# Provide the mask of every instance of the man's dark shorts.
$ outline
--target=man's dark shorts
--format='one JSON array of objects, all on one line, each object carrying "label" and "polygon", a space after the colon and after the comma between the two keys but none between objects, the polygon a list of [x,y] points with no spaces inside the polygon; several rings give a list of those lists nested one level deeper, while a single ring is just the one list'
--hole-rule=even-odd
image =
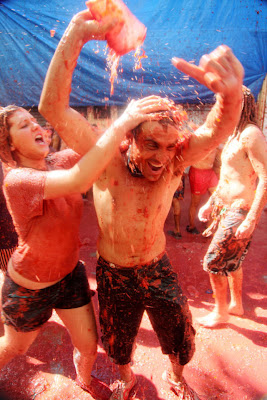
[{"label": "man's dark shorts", "polygon": [[102,340],[106,351],[116,364],[123,365],[130,363],[133,346],[141,321],[144,311],[148,314],[153,328],[157,334],[163,353],[178,355],[180,364],[184,365],[188,363],[194,354],[194,339],[195,331],[192,325],[192,319],[186,299],[178,283],[177,274],[173,272],[168,258],[165,253],[162,258],[149,264],[129,268],[116,266],[99,257],[97,265],[97,273],[98,295],[100,310],[100,322],[103,336]]},{"label": "man's dark shorts", "polygon": [[203,268],[207,272],[225,276],[232,272],[236,271],[241,266],[249,247],[251,241],[251,237],[247,239],[238,239],[235,237],[235,233],[240,224],[244,221],[248,212],[247,210],[239,209],[230,209],[223,213],[217,230],[215,233],[204,259]]},{"label": "man's dark shorts", "polygon": [[81,307],[89,303],[93,292],[90,290],[85,268],[82,262],[78,262],[74,270],[64,278],[52,286],[38,290],[30,290],[16,284],[7,273],[4,282],[2,289],[2,320],[5,325],[10,325],[19,332],[27,332],[35,330],[41,327],[44,323],[48,321],[51,316],[54,309],[69,309]]},{"label": "man's dark shorts", "polygon": [[183,200],[184,199],[185,183],[185,176],[183,173],[181,180],[180,186],[179,187],[175,192],[173,196],[175,198],[179,200]]}]

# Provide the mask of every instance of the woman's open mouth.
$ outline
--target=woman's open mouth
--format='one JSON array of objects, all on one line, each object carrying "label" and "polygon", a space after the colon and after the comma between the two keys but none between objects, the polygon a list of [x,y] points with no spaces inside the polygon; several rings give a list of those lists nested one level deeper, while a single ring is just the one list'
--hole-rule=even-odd
[{"label": "woman's open mouth", "polygon": [[46,144],[46,142],[44,140],[43,136],[40,134],[38,134],[35,138],[35,142],[37,142],[39,144]]}]

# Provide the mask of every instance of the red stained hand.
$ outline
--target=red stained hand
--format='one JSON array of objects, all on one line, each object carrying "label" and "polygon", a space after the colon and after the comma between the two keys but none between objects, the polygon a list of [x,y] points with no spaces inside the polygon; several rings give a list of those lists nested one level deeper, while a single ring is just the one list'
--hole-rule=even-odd
[{"label": "red stained hand", "polygon": [[141,123],[145,121],[151,120],[155,120],[160,118],[160,116],[156,114],[160,111],[170,109],[173,103],[167,99],[157,96],[153,95],[137,100],[132,100],[129,104],[124,112],[119,119],[126,121],[129,131],[133,129]]},{"label": "red stained hand", "polygon": [[74,24],[80,35],[84,43],[90,40],[106,40],[106,34],[112,30],[116,26],[117,29],[122,26],[122,22],[117,19],[119,18],[112,16],[108,15],[100,21],[96,21],[89,10],[85,10],[76,14],[72,19],[71,24]]},{"label": "red stained hand", "polygon": [[200,208],[198,213],[198,217],[201,222],[207,222],[209,220],[212,210],[212,206],[207,203]]},{"label": "red stained hand", "polygon": [[233,90],[240,89],[243,81],[244,71],[243,67],[239,61],[235,56],[229,47],[225,45],[221,45],[209,54],[203,55],[201,58],[198,66],[179,58],[174,57],[172,60],[173,65],[179,70],[195,79],[200,83],[206,86],[215,93],[221,93],[225,95],[233,94]]},{"label": "red stained hand", "polygon": [[255,228],[255,223],[253,222],[249,222],[245,220],[244,220],[241,225],[237,228],[235,235],[237,239],[245,239],[249,238],[252,234]]}]

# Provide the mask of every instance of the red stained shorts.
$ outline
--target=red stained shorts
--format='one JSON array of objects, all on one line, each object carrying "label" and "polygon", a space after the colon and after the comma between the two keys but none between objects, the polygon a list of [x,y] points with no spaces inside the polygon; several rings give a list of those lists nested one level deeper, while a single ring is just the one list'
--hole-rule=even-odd
[{"label": "red stained shorts", "polygon": [[6,274],[2,290],[2,321],[7,325],[11,325],[16,331],[27,332],[36,330],[42,326],[51,317],[53,309],[70,309],[84,306],[91,301],[91,296],[95,293],[90,290],[84,265],[80,260],[73,271],[60,281],[53,285],[43,289],[31,290],[18,285]]},{"label": "red stained shorts", "polygon": [[192,325],[192,320],[186,297],[183,294],[177,279],[177,275],[172,269],[168,258],[165,253],[163,257],[148,264],[129,268],[116,266],[99,257],[97,265],[97,273],[98,295],[100,310],[99,316],[102,333],[102,340],[106,351],[116,364],[123,365],[128,364],[131,360],[131,356],[135,339],[137,335],[144,311],[146,311],[159,340],[163,354],[173,354],[178,355],[180,364],[184,365],[189,362],[193,355],[195,347],[194,342],[195,331]]},{"label": "red stained shorts", "polygon": [[203,269],[208,272],[219,275],[226,276],[240,268],[247,253],[251,241],[251,237],[246,239],[238,239],[234,236],[237,229],[245,219],[248,212],[247,210],[239,209],[230,210],[223,212],[218,228],[213,237],[203,261]]},{"label": "red stained shorts", "polygon": [[205,194],[210,188],[214,188],[216,187],[218,183],[218,179],[213,169],[201,169],[195,168],[191,166],[189,172],[189,179],[190,183],[191,191],[192,194],[201,195]]}]

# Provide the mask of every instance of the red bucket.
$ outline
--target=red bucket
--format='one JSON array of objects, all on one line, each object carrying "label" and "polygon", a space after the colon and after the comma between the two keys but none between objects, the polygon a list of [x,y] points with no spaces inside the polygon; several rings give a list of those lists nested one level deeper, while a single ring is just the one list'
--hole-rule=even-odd
[{"label": "red bucket", "polygon": [[101,22],[107,15],[114,15],[122,23],[106,34],[106,39],[109,47],[115,51],[117,55],[123,55],[135,49],[143,43],[145,39],[147,29],[130,11],[126,5],[120,0],[90,0],[85,3],[91,12],[94,19]]}]

